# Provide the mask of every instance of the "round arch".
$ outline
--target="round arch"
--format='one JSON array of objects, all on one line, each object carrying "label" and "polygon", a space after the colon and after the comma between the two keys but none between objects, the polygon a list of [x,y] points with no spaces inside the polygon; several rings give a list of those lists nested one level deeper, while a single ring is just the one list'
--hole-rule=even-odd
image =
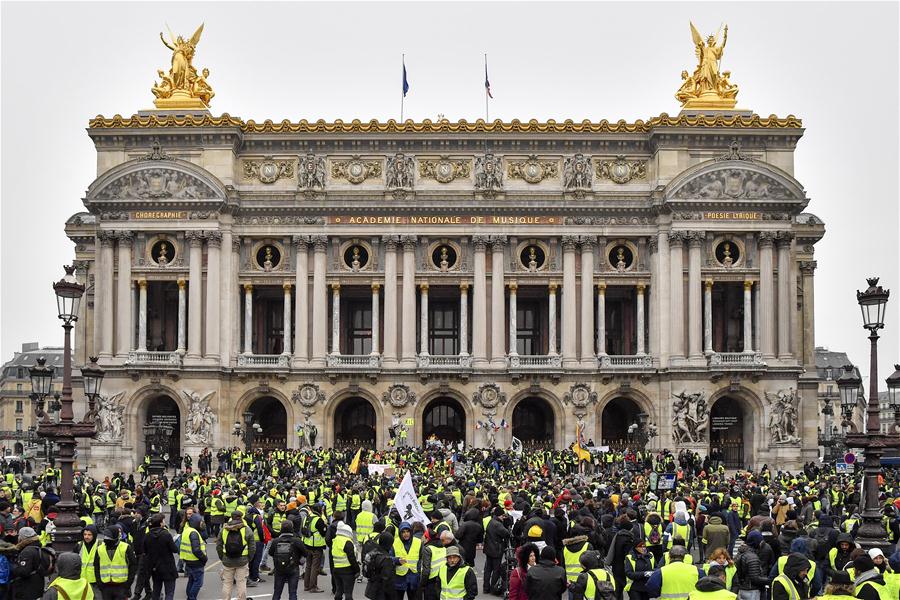
[{"label": "round arch", "polygon": [[726,468],[755,468],[758,456],[757,444],[763,437],[765,408],[756,394],[742,386],[735,388],[727,387],[714,392],[709,399],[710,420],[709,441],[710,439],[709,453],[712,458],[714,450],[726,464]]},{"label": "round arch", "polygon": [[424,437],[424,416],[430,404],[439,399],[448,398],[456,401],[462,409],[465,416],[464,431],[464,441],[467,446],[473,446],[475,442],[475,425],[476,417],[471,402],[460,393],[452,389],[444,391],[437,389],[425,392],[415,407],[414,414],[415,421],[410,439],[415,440],[415,444],[423,443]]},{"label": "round arch", "polygon": [[376,447],[377,429],[377,417],[373,404],[367,399],[358,395],[345,398],[335,409],[334,417],[330,425],[333,430],[335,439],[335,447],[345,446],[371,448]]},{"label": "round arch", "polygon": [[736,169],[766,176],[783,186],[789,195],[788,200],[802,201],[806,199],[803,187],[798,180],[789,173],[773,165],[757,161],[737,160],[714,160],[705,161],[692,166],[679,174],[668,183],[663,191],[663,198],[672,199],[686,185],[695,178],[711,173]]},{"label": "round arch", "polygon": [[[593,439],[597,445],[606,445],[610,434],[615,436],[611,441],[615,442],[627,440],[627,427],[637,420],[636,415],[641,412],[647,413],[650,417],[650,422],[659,426],[659,420],[657,412],[647,396],[633,389],[624,390],[616,389],[604,395],[598,403],[595,419],[595,427]],[[653,447],[654,443],[652,439],[648,447]],[[614,431],[609,430],[614,427]]]},{"label": "round arch", "polygon": [[[252,423],[259,424],[262,430],[254,435],[253,449],[259,448],[271,450],[281,448],[286,448],[289,435],[289,424],[287,410],[285,406],[279,399],[272,395],[263,395],[249,403],[246,411],[253,414]],[[235,421],[246,425],[242,412],[241,418]]]},{"label": "round arch", "polygon": [[353,390],[348,388],[337,391],[327,399],[322,422],[319,429],[322,442],[316,444],[328,447],[335,447],[337,440],[337,434],[335,424],[338,410],[346,400],[353,398],[359,398],[368,402],[375,413],[375,448],[384,448],[386,425],[382,403],[370,392],[361,388]]},{"label": "round arch", "polygon": [[552,429],[552,448],[561,448],[565,446],[566,432],[566,412],[560,400],[557,396],[545,389],[533,390],[523,390],[515,394],[506,405],[503,418],[511,424],[507,447],[511,444],[512,432],[515,414],[522,402],[532,399],[542,400],[549,408],[553,420]]},{"label": "round arch", "polygon": [[[131,455],[132,460],[137,461],[136,457],[143,457],[146,452],[146,444],[143,430],[152,402],[159,397],[166,397],[173,401],[178,410],[180,418],[177,431],[173,434],[177,437],[179,452],[184,452],[185,445],[184,434],[184,420],[189,410],[182,392],[168,386],[160,384],[152,384],[140,388],[134,392],[126,403],[125,415],[126,427],[124,446],[132,449]],[[137,467],[137,462],[133,465]]]},{"label": "round arch", "polygon": [[169,171],[178,173],[188,177],[195,188],[192,196],[185,194],[183,202],[191,202],[197,199],[216,199],[221,200],[227,198],[227,191],[221,181],[209,171],[187,160],[167,158],[159,160],[147,161],[140,158],[127,161],[110,169],[102,174],[89,185],[86,196],[88,200],[104,197],[104,191],[121,179],[143,171],[163,169]]},{"label": "round arch", "polygon": [[[253,412],[254,403],[263,398],[272,398],[280,404],[284,412],[284,434],[279,431],[279,436],[284,435],[285,438],[281,447],[294,448],[297,443],[293,434],[294,424],[298,422],[297,416],[294,410],[294,406],[279,389],[255,387],[244,392],[233,406],[230,418],[227,422],[220,415],[220,426],[223,431],[223,435],[227,435],[230,439],[226,445],[242,446],[242,443],[231,435],[233,423],[244,423],[243,413],[249,410]],[[268,423],[259,423],[264,426]],[[268,425],[277,425],[272,423]]]}]

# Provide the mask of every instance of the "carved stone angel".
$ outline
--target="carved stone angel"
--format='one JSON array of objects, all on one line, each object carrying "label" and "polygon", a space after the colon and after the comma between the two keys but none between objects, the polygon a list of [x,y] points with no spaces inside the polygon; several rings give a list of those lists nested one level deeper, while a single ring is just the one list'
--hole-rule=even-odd
[{"label": "carved stone angel", "polygon": [[209,392],[202,398],[199,393],[186,390],[181,391],[190,403],[186,422],[185,435],[188,442],[198,444],[210,444],[212,440],[212,427],[217,421],[217,417],[209,406],[209,401],[216,391]]},{"label": "carved stone angel", "polygon": [[112,443],[121,442],[124,436],[124,412],[125,406],[123,400],[126,392],[121,392],[112,396],[100,396],[98,400],[98,405],[96,419],[96,426],[97,430],[96,441],[103,443]]},{"label": "carved stone angel", "polygon": [[797,443],[799,439],[797,428],[798,412],[796,391],[792,389],[780,390],[774,394],[766,392],[766,398],[770,406],[770,416],[768,426],[771,436],[772,443],[781,444],[788,444]]},{"label": "carved stone angel", "polygon": [[387,157],[386,180],[386,185],[387,189],[411,189],[413,186],[413,181],[414,159],[401,153],[397,153],[394,157]]},{"label": "carved stone angel", "polygon": [[475,186],[476,190],[481,191],[484,195],[489,196],[501,191],[503,186],[501,158],[487,152],[483,157],[476,157],[475,162]]},{"label": "carved stone angel", "polygon": [[563,177],[565,191],[580,192],[591,190],[592,180],[590,159],[579,153],[571,157],[566,158],[564,162]]},{"label": "carved stone angel", "polygon": [[322,190],[325,188],[326,174],[326,164],[325,157],[317,156],[313,153],[309,153],[304,157],[300,157],[300,166],[298,175],[300,188],[307,190]]}]

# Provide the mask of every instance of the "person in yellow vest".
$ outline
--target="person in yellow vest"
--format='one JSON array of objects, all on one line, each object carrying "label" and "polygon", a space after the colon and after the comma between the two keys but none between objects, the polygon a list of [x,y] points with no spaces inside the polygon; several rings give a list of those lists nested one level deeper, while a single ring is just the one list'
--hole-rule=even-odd
[{"label": "person in yellow vest", "polygon": [[121,530],[114,526],[104,530],[102,544],[97,548],[94,562],[95,578],[104,600],[127,600],[131,594],[131,587],[137,571],[137,560],[134,550],[127,542],[121,541]]},{"label": "person in yellow vest", "polygon": [[[82,540],[76,545],[75,552],[79,554],[82,566],[82,576],[91,584],[95,586],[96,582],[96,578],[94,570],[94,564],[97,550],[100,545],[97,540],[98,534],[97,528],[93,525],[87,525],[82,533]],[[97,590],[99,596],[99,587]]]},{"label": "person in yellow vest", "polygon": [[95,596],[93,589],[83,574],[82,560],[78,553],[64,552],[59,555],[56,565],[58,576],[51,582],[41,600],[93,600]]},{"label": "person in yellow vest", "polygon": [[353,540],[353,530],[346,524],[342,522],[337,525],[334,538],[332,539],[329,554],[333,588],[332,592],[335,600],[353,600],[353,590],[357,576],[361,571],[356,557],[355,546]]},{"label": "person in yellow vest", "polygon": [[869,554],[864,554],[854,559],[853,564],[855,575],[854,579],[855,595],[859,600],[891,600],[890,589],[887,585],[881,571],[877,567]]},{"label": "person in yellow vest", "polygon": [[303,539],[307,552],[307,561],[304,578],[304,591],[315,593],[323,592],[318,586],[318,577],[324,555],[326,526],[323,517],[324,505],[316,503],[310,506],[310,514],[303,522]]},{"label": "person in yellow vest", "polygon": [[852,583],[839,583],[833,581],[826,586],[825,590],[825,594],[821,596],[820,600],[855,600],[855,592]]},{"label": "person in yellow vest", "polygon": [[249,574],[249,565],[257,550],[252,530],[245,523],[241,512],[236,511],[231,514],[231,518],[223,527],[216,540],[216,552],[222,562],[223,568],[221,575],[223,584],[222,595],[230,600],[232,589],[236,592],[238,600],[247,600],[247,585]]},{"label": "person in yellow vest", "polygon": [[668,600],[687,599],[699,580],[700,572],[697,567],[684,561],[687,551],[683,546],[677,545],[669,550],[670,563],[653,572],[647,584],[647,591],[650,598],[662,598]]},{"label": "person in yellow vest", "polygon": [[809,596],[807,580],[809,565],[807,558],[803,555],[798,553],[793,553],[788,556],[783,573],[774,578],[771,585],[771,600],[807,600]]},{"label": "person in yellow vest", "polygon": [[572,538],[563,539],[563,565],[566,571],[567,580],[570,586],[578,579],[583,570],[580,559],[585,552],[592,551],[593,547],[588,541],[587,535],[579,535]]},{"label": "person in yellow vest", "polygon": [[615,581],[608,571],[603,568],[598,553],[590,549],[580,554],[579,561],[582,571],[570,586],[574,600],[599,600],[607,596],[609,592],[616,592]]},{"label": "person in yellow vest", "polygon": [[446,548],[454,544],[454,537],[451,531],[443,531],[439,534],[432,535],[428,543],[423,545],[421,553],[421,586],[424,600],[437,600],[437,579],[441,568],[446,562]]},{"label": "person in yellow vest", "polygon": [[438,597],[442,600],[475,600],[478,591],[476,575],[473,568],[465,564],[457,546],[448,546],[446,554],[446,564],[441,567],[437,580],[437,587]]},{"label": "person in yellow vest", "polygon": [[726,567],[717,563],[710,565],[706,576],[698,580],[694,590],[689,593],[689,600],[734,600],[738,595],[728,590],[726,579]]},{"label": "person in yellow vest", "polygon": [[361,509],[357,514],[355,518],[355,524],[357,540],[361,545],[374,536],[374,524],[377,518],[373,511],[372,501],[365,500],[361,502]]},{"label": "person in yellow vest", "polygon": [[393,553],[395,561],[395,600],[402,600],[405,592],[409,600],[413,600],[419,587],[419,578],[418,567],[422,546],[422,540],[413,536],[411,524],[405,521],[400,523],[398,536],[394,538]]},{"label": "person in yellow vest", "polygon": [[179,558],[184,561],[184,567],[187,577],[186,596],[187,600],[196,600],[204,581],[205,566],[208,560],[204,536],[200,531],[203,521],[202,515],[196,513],[192,513],[181,531],[180,539]]}]

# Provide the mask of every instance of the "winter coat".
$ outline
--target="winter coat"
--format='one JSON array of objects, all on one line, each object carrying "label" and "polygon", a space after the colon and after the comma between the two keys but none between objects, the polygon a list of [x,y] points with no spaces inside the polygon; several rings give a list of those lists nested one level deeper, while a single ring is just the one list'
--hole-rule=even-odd
[{"label": "winter coat", "polygon": [[21,541],[16,545],[20,552],[13,565],[11,573],[12,587],[11,585],[12,597],[16,600],[33,600],[41,597],[44,590],[44,577],[40,572],[40,539],[36,536]]},{"label": "winter coat", "polygon": [[713,576],[704,576],[699,579],[695,586],[695,590],[702,592],[716,592],[727,589],[724,581],[721,578]]},{"label": "winter coat", "polygon": [[632,550],[630,554],[634,561],[634,566],[633,568],[630,560],[624,560],[624,571],[626,579],[632,581],[631,591],[638,593],[646,592],[646,584],[654,568],[651,561],[653,556],[649,551],[642,555]]},{"label": "winter coat", "polygon": [[606,563],[611,569],[616,582],[617,589],[622,589],[625,583],[625,578],[624,563],[627,556],[633,549],[634,539],[630,529],[626,529],[617,533],[608,552]]},{"label": "winter coat", "polygon": [[[785,566],[784,573],[791,581],[796,589],[801,600],[809,599],[809,592],[806,579],[799,576],[800,571],[809,568],[807,559],[798,555],[793,554],[788,556]],[[772,600],[791,600],[791,595],[789,591],[784,589],[783,585],[772,584]],[[878,600],[877,594],[875,600]]]},{"label": "winter coat", "polygon": [[855,579],[854,585],[857,590],[856,597],[860,600],[881,600],[877,590],[872,585],[859,586],[865,582],[871,582],[872,584],[884,586],[885,581],[881,572],[877,569],[873,569],[858,574]]},{"label": "winter coat", "polygon": [[756,590],[764,591],[765,586],[769,585],[769,580],[762,568],[758,550],[753,548],[748,545],[745,545],[736,561],[737,573],[737,584],[739,589],[747,591]]},{"label": "winter coat", "polygon": [[474,562],[476,548],[477,544],[482,542],[484,538],[484,530],[480,518],[480,513],[477,509],[471,508],[465,514],[462,523],[455,533],[455,537],[459,542],[464,557],[469,564]]},{"label": "winter coat", "polygon": [[704,527],[702,535],[702,540],[705,545],[705,557],[708,559],[716,549],[722,548],[729,549],[731,533],[729,527],[724,524],[721,516],[712,516],[709,520],[708,524]]},{"label": "winter coat", "polygon": [[[478,588],[477,579],[474,566],[470,566],[464,577],[464,584],[465,594],[463,600],[474,600],[478,594]],[[455,576],[458,569],[465,565],[461,562],[455,567],[448,567],[447,580],[450,581]],[[436,581],[435,587],[438,597],[440,597],[441,579],[439,576]]]},{"label": "winter coat", "polygon": [[[71,553],[66,553],[60,555],[56,566],[58,577],[64,579],[73,580],[77,580],[81,578],[81,562],[79,557]],[[55,587],[49,587],[42,597],[42,600],[59,600],[62,598]]]},{"label": "winter coat", "polygon": [[365,597],[371,600],[385,600],[393,598],[394,583],[393,583],[395,568],[391,558],[385,550],[376,545],[374,549],[367,554],[365,559],[368,565],[368,575],[367,582],[364,593]]},{"label": "winter coat", "polygon": [[492,517],[488,523],[485,533],[483,550],[486,557],[500,558],[509,542],[511,535],[509,530],[501,520],[496,517]]},{"label": "winter coat", "polygon": [[174,555],[179,552],[179,548],[175,543],[170,531],[163,527],[151,527],[148,533],[144,536],[143,547],[145,566],[147,570],[163,580],[176,580],[178,575]]},{"label": "winter coat", "polygon": [[[223,527],[218,536],[216,542],[216,551],[222,562],[223,566],[228,568],[241,567],[245,566],[251,563],[255,554],[256,546],[253,532],[242,519],[232,519]],[[244,531],[244,539],[246,540],[248,553],[235,558],[228,557],[225,552],[225,544],[232,531],[236,535],[240,535],[242,528]]]},{"label": "winter coat", "polygon": [[565,569],[551,561],[542,559],[535,565],[529,568],[526,574],[525,589],[528,600],[560,600],[568,586]]}]

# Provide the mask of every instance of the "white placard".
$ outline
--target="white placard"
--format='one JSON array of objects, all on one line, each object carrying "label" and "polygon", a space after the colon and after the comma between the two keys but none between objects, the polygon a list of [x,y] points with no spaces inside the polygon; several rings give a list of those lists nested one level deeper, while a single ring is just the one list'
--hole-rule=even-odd
[{"label": "white placard", "polygon": [[400,514],[401,520],[411,523],[418,521],[424,524],[431,522],[426,516],[418,500],[412,481],[410,472],[407,471],[401,483],[394,501],[394,505]]}]

